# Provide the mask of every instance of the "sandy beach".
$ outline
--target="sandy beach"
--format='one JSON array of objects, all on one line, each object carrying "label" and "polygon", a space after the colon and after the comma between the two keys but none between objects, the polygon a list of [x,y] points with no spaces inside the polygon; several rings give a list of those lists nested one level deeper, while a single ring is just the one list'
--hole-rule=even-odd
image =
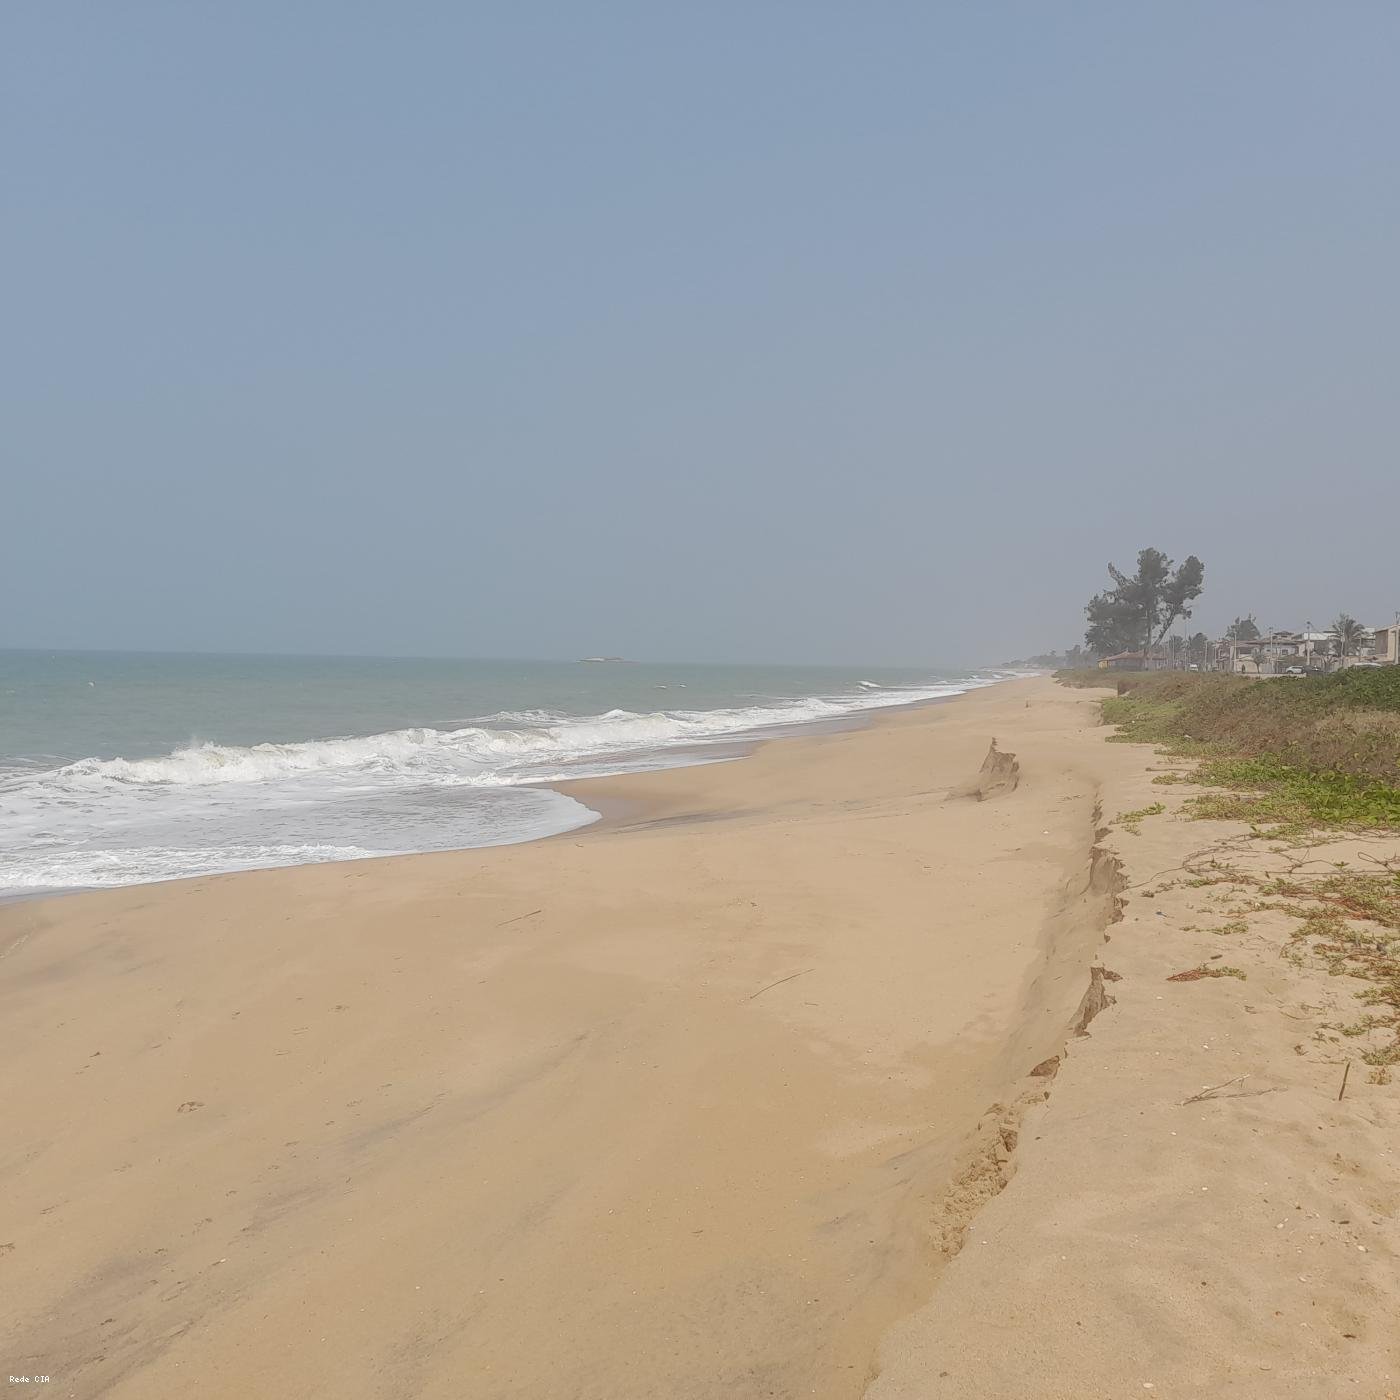
[{"label": "sandy beach", "polygon": [[[773,741],[735,762],[575,784],[605,822],[529,845],[205,878],[0,907],[5,1135],[0,1154],[0,1367],[53,1377],[45,1393],[83,1397],[479,1397],[483,1400],[745,1400],[760,1397],[1384,1396],[1400,1392],[1400,1097],[1360,1075],[1338,1101],[1339,1057],[1319,1038],[1338,979],[1282,962],[1264,937],[1229,954],[1249,976],[1169,985],[1165,977],[1220,951],[1185,886],[1142,898],[1152,880],[1232,829],[1163,817],[1132,832],[1116,816],[1190,791],[1154,787],[1151,749],[1108,743],[1091,696],[1033,678],[882,716],[865,729]],[[993,738],[1018,768],[976,791]],[[1191,1105],[1182,1100],[1240,1074],[1243,1085]]]}]

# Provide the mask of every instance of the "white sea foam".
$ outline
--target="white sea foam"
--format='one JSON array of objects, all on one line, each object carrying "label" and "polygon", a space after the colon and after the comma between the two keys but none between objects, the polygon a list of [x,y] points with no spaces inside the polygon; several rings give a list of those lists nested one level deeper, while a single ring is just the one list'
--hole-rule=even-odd
[{"label": "white sea foam", "polygon": [[400,729],[376,734],[246,746],[196,742],[155,758],[88,758],[58,767],[13,769],[0,775],[0,808],[9,852],[0,863],[0,890],[133,883],[230,870],[509,842],[571,829],[596,816],[571,798],[522,785],[705,760],[704,747],[736,738],[956,693],[990,682],[991,677],[900,690],[863,681],[854,693],[796,699],[750,697],[751,703],[713,710],[608,711],[578,718],[537,710],[502,711],[456,727]]},{"label": "white sea foam", "polygon": [[65,889],[149,882],[238,870],[361,859],[390,853],[346,845],[314,844],[293,845],[232,843],[209,849],[153,845],[134,848],[75,850],[18,856],[6,870],[7,887],[15,890]]},{"label": "white sea foam", "polygon": [[863,681],[861,694],[843,697],[819,697],[703,711],[676,710],[639,713],[616,709],[595,716],[571,718],[540,711],[506,712],[486,717],[480,724],[453,729],[411,728],[360,737],[333,738],[302,743],[266,743],[245,747],[199,742],[160,757],[141,759],[84,759],[27,779],[27,785],[78,794],[107,786],[160,786],[264,783],[297,775],[353,775],[481,785],[502,785],[539,780],[539,771],[585,758],[725,740],[771,727],[810,723],[884,706],[961,692],[976,682],[909,691],[887,690]]}]

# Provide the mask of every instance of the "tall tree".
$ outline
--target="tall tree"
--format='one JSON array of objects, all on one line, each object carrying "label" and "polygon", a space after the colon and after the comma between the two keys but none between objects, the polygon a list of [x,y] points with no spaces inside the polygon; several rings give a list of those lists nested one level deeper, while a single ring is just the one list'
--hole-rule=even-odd
[{"label": "tall tree", "polygon": [[1158,549],[1146,548],[1138,554],[1136,574],[1129,576],[1110,562],[1108,568],[1115,587],[1093,596],[1085,608],[1089,623],[1085,640],[1090,649],[1104,656],[1127,650],[1148,649],[1159,642],[1178,618],[1190,618],[1192,601],[1202,592],[1204,566],[1196,556],[1190,556],[1178,567]]},{"label": "tall tree", "polygon": [[1140,613],[1136,607],[1120,598],[1112,590],[1094,596],[1085,608],[1089,623],[1085,635],[1085,642],[1089,650],[1101,656],[1109,656],[1141,647],[1143,638]]},{"label": "tall tree", "polygon": [[1227,630],[1226,635],[1228,639],[1239,641],[1254,641],[1259,639],[1261,635],[1253,614],[1242,618],[1238,616]]},{"label": "tall tree", "polygon": [[1344,658],[1356,650],[1367,631],[1362,624],[1349,614],[1341,613],[1333,622],[1330,629],[1334,649],[1337,655]]},{"label": "tall tree", "polygon": [[1201,560],[1195,556],[1188,556],[1169,578],[1162,593],[1158,632],[1159,639],[1167,633],[1176,621],[1189,619],[1193,613],[1191,605],[1203,590],[1204,566]]}]

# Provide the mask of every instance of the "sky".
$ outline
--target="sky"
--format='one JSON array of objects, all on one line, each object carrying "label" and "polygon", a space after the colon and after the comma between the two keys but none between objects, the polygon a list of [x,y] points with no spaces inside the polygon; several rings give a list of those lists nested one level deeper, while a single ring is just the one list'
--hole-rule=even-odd
[{"label": "sky", "polygon": [[1179,3],[592,3],[168,3],[17,0],[0,16],[0,248],[6,285],[0,348],[1,647],[927,664],[995,661],[1080,641],[1084,600],[1147,544],[1207,564],[1195,621],[1212,633],[1247,611],[1269,626],[1321,625],[1343,609],[1374,625],[1400,610],[1400,161],[1400,7],[1388,1],[1183,0]]}]

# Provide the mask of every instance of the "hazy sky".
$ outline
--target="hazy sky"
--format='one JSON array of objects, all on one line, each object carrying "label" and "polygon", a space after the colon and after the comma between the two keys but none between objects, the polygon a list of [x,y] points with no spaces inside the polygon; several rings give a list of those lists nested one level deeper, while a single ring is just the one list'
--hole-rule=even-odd
[{"label": "hazy sky", "polygon": [[1,21],[4,515],[0,645],[685,659],[926,662],[993,660],[1080,639],[1083,600],[1144,544],[1207,561],[1199,621],[1210,630],[1249,609],[1270,625],[1320,623],[1344,608],[1374,623],[1400,609],[1400,81],[1400,4],[1378,3],[713,3],[32,3],[6,4]]}]

